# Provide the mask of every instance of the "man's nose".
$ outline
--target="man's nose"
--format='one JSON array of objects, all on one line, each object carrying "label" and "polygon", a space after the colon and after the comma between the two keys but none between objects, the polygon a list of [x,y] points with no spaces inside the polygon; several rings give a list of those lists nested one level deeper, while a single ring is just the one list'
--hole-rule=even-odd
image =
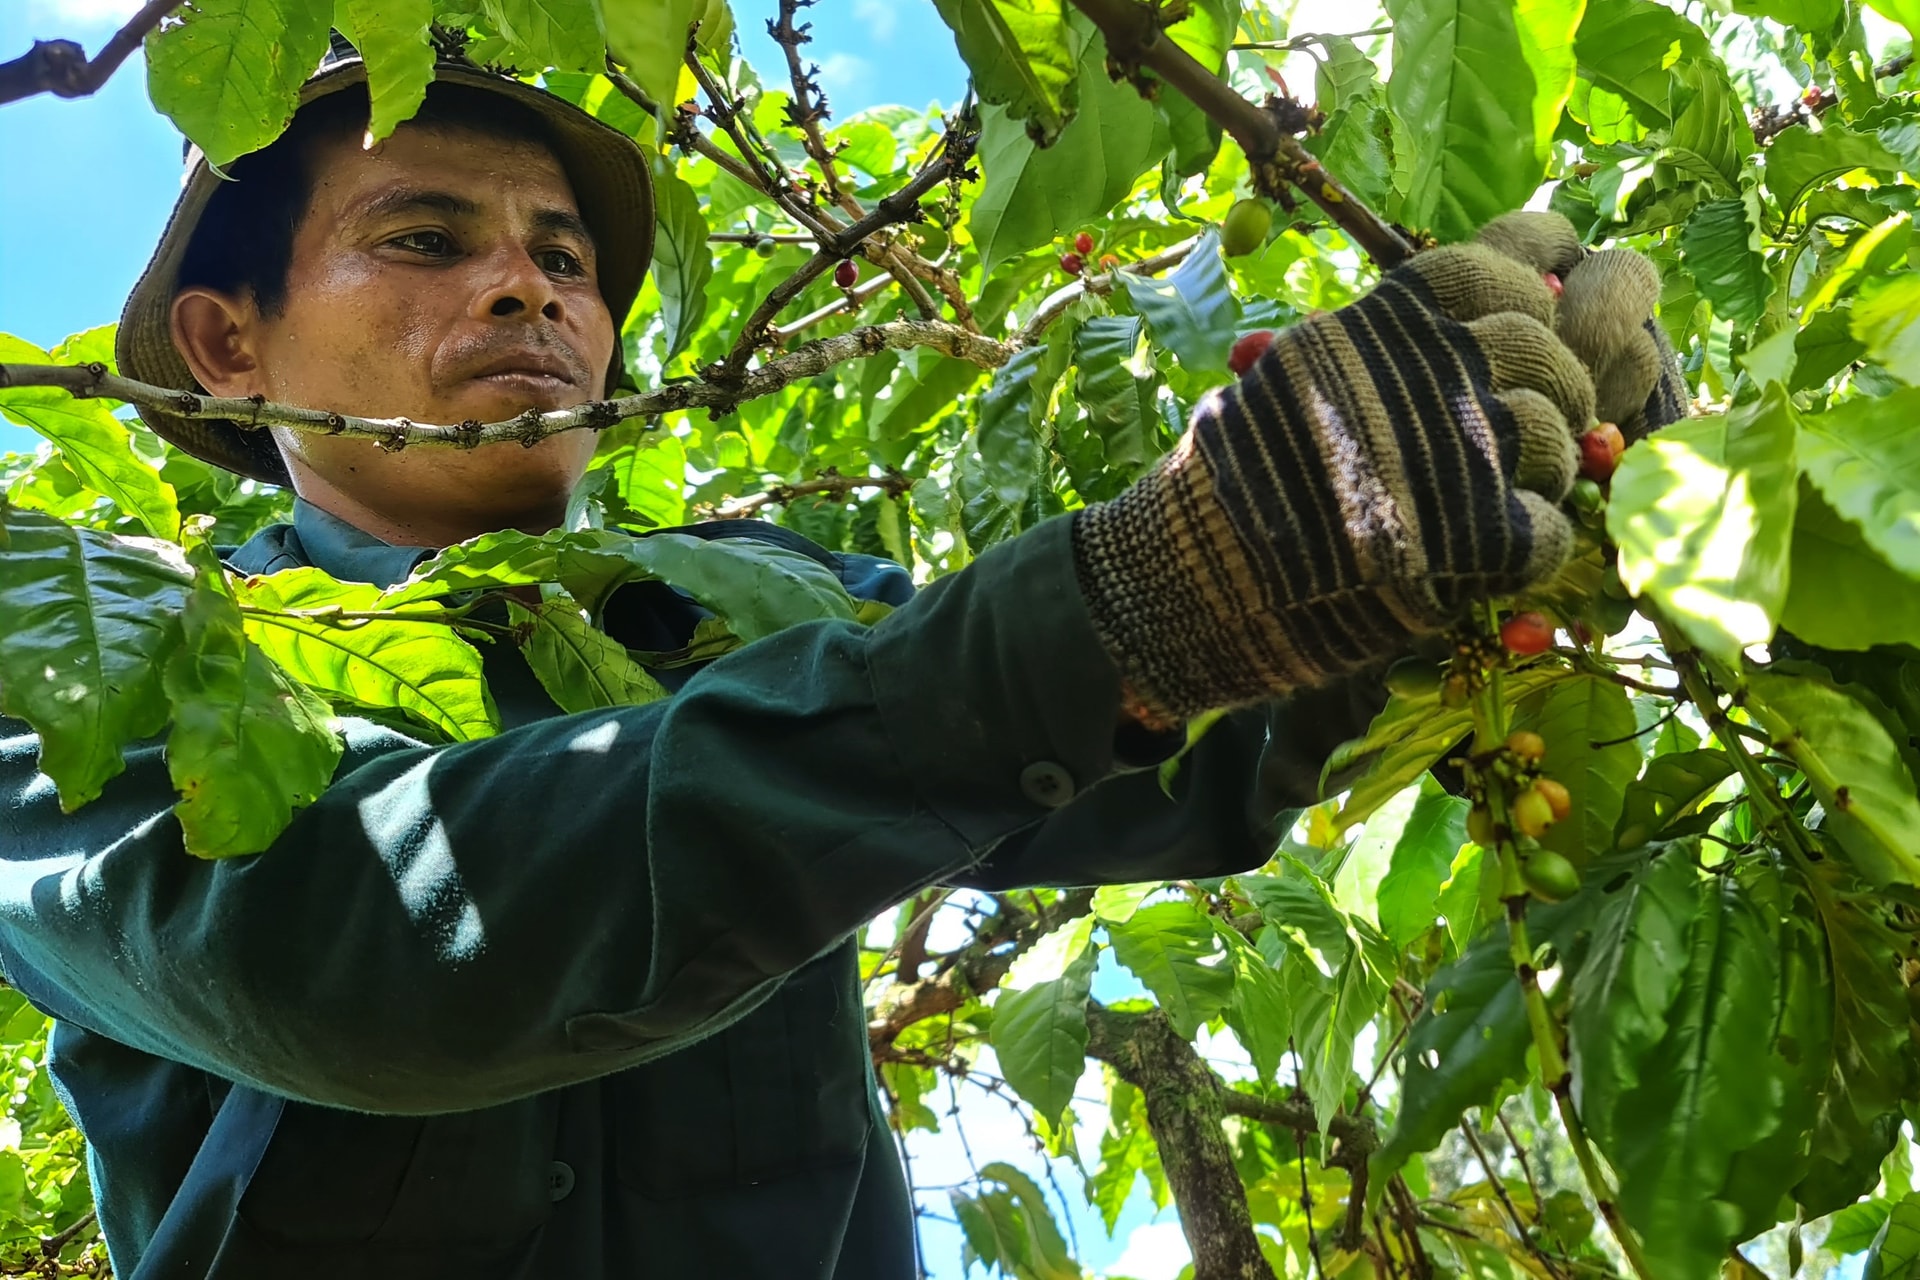
[{"label": "man's nose", "polygon": [[483,284],[474,301],[474,318],[541,317],[556,324],[564,318],[565,309],[562,297],[548,274],[525,248],[517,244],[501,245],[486,260],[487,270]]}]

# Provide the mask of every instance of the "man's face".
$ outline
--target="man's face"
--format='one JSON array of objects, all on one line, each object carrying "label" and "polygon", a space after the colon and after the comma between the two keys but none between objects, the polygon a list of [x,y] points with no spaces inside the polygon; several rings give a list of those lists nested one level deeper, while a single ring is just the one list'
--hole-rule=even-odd
[{"label": "man's face", "polygon": [[[560,164],[543,147],[456,130],[404,126],[372,151],[348,137],[315,148],[313,194],[293,242],[284,311],[271,317],[243,305],[232,342],[245,349],[240,372],[222,392],[373,417],[401,416],[430,423],[502,420],[525,410],[567,408],[603,396],[615,338],[614,322],[597,286],[595,250]],[[533,448],[500,444],[468,452],[427,445],[387,454],[372,442],[288,431],[278,437],[301,493],[325,505],[328,488],[378,512],[410,511],[480,528],[538,525],[565,499],[593,451],[591,431],[564,432]]]}]

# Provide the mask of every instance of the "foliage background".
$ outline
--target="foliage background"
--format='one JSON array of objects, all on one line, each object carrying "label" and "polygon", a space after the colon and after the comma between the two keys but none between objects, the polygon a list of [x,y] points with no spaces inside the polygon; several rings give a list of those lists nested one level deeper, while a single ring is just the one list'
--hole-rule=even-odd
[{"label": "foliage background", "polygon": [[[7,196],[0,224],[0,251],[13,255],[0,262],[8,286],[0,298],[0,327],[50,345],[63,334],[110,318],[152,240],[170,198],[175,174],[170,144],[150,145],[147,133],[167,134],[139,104],[136,89],[140,69],[134,64],[94,103],[33,102],[0,109],[0,143],[40,147],[46,172],[65,168],[63,157],[79,151],[90,156],[71,186],[58,188],[58,200],[78,199],[93,209],[110,209],[117,217],[106,230],[78,232],[63,213],[38,226],[22,217],[30,206],[36,218],[63,207],[52,198],[23,200],[18,188]],[[1062,1161],[1055,1171],[1069,1191],[1058,1199],[1069,1210],[1081,1262],[1144,1280],[1174,1271],[1179,1247],[1151,1256],[1149,1243],[1176,1239],[1168,1223],[1129,1237],[1125,1228],[1146,1214],[1145,1191],[1137,1186],[1119,1218],[1121,1238],[1139,1241],[1142,1246],[1115,1260],[1116,1248],[1103,1244],[1107,1227],[1080,1205],[1075,1172]],[[905,59],[891,50],[873,59],[922,89],[935,82],[934,64],[946,65],[940,96],[951,98],[964,77],[944,32],[927,10],[902,5],[895,38],[916,40],[925,52]],[[966,1092],[959,1119],[969,1128],[972,1160],[981,1165],[1006,1157],[1041,1173],[1025,1139],[1026,1123],[995,1097]],[[1735,24],[1722,51],[1740,74],[1739,89],[1752,101],[1789,100],[1799,88],[1776,61],[1753,56],[1774,51],[1738,44],[1747,28]],[[916,1180],[934,1186],[925,1199],[940,1210],[946,1206],[941,1182],[958,1180],[967,1167],[951,1158],[958,1137],[950,1124],[935,1138],[916,1132]],[[1374,911],[1367,859],[1373,858],[1371,879],[1376,880],[1392,850],[1380,837],[1369,843],[1363,831],[1351,870],[1335,882],[1342,904]],[[855,10],[850,26],[837,29],[831,0],[817,15],[820,43],[812,52],[832,66],[828,53],[878,40],[881,24]],[[1080,1122],[1080,1148],[1089,1153],[1098,1149],[1105,1118],[1101,1101],[1105,1088],[1097,1071],[1089,1071],[1076,1091],[1075,1110]],[[1294,299],[1333,306],[1344,297],[1358,263],[1334,255],[1327,269],[1303,288],[1297,281],[1288,289]],[[1341,5],[1294,15],[1290,29],[1363,29],[1377,16],[1361,7]],[[928,1260],[935,1276],[955,1275],[960,1248],[957,1233],[944,1223],[929,1221],[926,1236]],[[37,1048],[29,1034],[11,1047],[18,1081],[30,1094],[16,1105],[23,1127],[31,1136],[36,1116],[30,1065]],[[1111,952],[1104,952],[1092,984],[1095,997],[1111,1004],[1143,990],[1113,963]],[[715,493],[739,479],[743,492],[757,468],[712,442],[703,476],[712,483],[717,472],[737,470],[738,476],[719,478]],[[1202,1034],[1201,1048],[1229,1078],[1246,1075],[1246,1056],[1230,1037]],[[1734,373],[1731,349],[1712,350],[1712,344],[1743,341],[1746,335],[1708,329],[1696,335],[1710,363],[1729,381]],[[776,63],[767,46],[756,47],[759,13],[745,3],[736,6],[745,32],[749,59],[771,76]],[[1436,1183],[1467,1181],[1472,1172],[1457,1145],[1428,1162]],[[803,531],[821,529],[838,539],[858,541],[875,535],[833,524],[843,516],[822,512],[827,525],[812,528],[796,517]],[[106,239],[117,240],[110,252],[50,254],[43,247],[54,242],[83,245]],[[1354,1055],[1363,1074],[1369,1069],[1375,1044],[1369,1027],[1355,1040]],[[1737,278],[1715,298],[1731,311],[1760,302],[1743,303]],[[1178,367],[1168,372],[1183,395],[1204,382],[1187,376],[1198,371]],[[834,93],[838,115],[843,120],[862,105],[858,94]],[[957,909],[948,919],[949,936],[935,935],[934,945],[965,940]],[[1889,1169],[1887,1189],[1896,1195],[1904,1191],[1900,1158]],[[1384,176],[1341,165],[1340,175],[1355,183]],[[1894,32],[1882,22],[1870,24],[1878,52]],[[878,951],[888,945],[890,924],[881,923],[869,939]],[[98,109],[90,138],[76,136],[84,113]],[[9,1021],[7,1035],[33,1032],[32,1017]],[[86,36],[86,29],[65,25],[35,33]],[[1550,1183],[1569,1184],[1571,1171],[1547,1169]],[[1300,833],[1307,848],[1326,834],[1307,826]],[[995,1073],[990,1049],[978,1061],[983,1076]],[[11,36],[17,10],[0,24],[0,38]],[[1776,1239],[1755,1255],[1771,1257],[1785,1247]],[[1608,188],[1625,208],[1632,189]],[[1304,75],[1289,66],[1290,79],[1299,84],[1311,80],[1310,68]],[[1844,254],[1848,244],[1841,242],[1813,256]],[[8,1174],[0,1171],[0,1207],[8,1195]],[[1543,1163],[1565,1154],[1551,1150],[1539,1153]],[[156,166],[150,160],[156,150],[168,163]],[[1710,146],[1699,149],[1714,166]],[[1240,285],[1268,283],[1255,276]],[[1744,315],[1749,326],[1758,315]],[[48,9],[56,18],[73,18]],[[63,1201],[53,1211],[68,1211]]]}]

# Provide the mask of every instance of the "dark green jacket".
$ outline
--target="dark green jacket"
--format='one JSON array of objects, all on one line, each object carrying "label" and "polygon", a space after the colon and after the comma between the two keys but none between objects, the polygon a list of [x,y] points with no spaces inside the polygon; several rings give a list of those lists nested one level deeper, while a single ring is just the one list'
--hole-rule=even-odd
[{"label": "dark green jacket", "polygon": [[[1272,713],[1233,716],[1204,739],[1167,798],[1150,767],[1172,744],[1116,734],[1117,676],[1091,631],[1073,577],[1067,520],[1056,520],[920,593],[887,561],[830,554],[775,526],[741,521],[694,527],[700,536],[770,538],[823,559],[855,594],[903,606],[875,627],[827,621],[792,628],[711,664],[658,704],[561,717],[508,646],[491,647],[488,672],[508,729],[489,740],[434,748],[363,720],[345,721],[347,752],[333,785],[264,855],[209,863],[184,854],[159,745],[139,746],[101,800],[63,816],[24,725],[0,719],[0,959],[8,979],[56,1019],[50,1069],[87,1139],[102,1222],[119,1276],[275,1280],[614,1280],[903,1280],[913,1274],[911,1211],[871,1077],[851,933],[930,883],[999,887],[1219,875],[1262,863],[1331,746],[1365,724],[1364,697],[1333,689]],[[389,546],[305,505],[230,558],[245,573],[313,564],[340,578],[391,584],[427,553]],[[686,643],[701,610],[661,584],[637,584],[609,604],[606,628],[630,647],[659,650]]]}]

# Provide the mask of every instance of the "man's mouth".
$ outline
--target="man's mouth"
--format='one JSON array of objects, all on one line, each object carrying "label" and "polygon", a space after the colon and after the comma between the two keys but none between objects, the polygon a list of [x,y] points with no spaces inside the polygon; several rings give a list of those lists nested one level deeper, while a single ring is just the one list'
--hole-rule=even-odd
[{"label": "man's mouth", "polygon": [[503,355],[479,367],[470,377],[471,381],[534,391],[553,391],[577,385],[577,371],[565,361],[553,356],[528,352]]}]

